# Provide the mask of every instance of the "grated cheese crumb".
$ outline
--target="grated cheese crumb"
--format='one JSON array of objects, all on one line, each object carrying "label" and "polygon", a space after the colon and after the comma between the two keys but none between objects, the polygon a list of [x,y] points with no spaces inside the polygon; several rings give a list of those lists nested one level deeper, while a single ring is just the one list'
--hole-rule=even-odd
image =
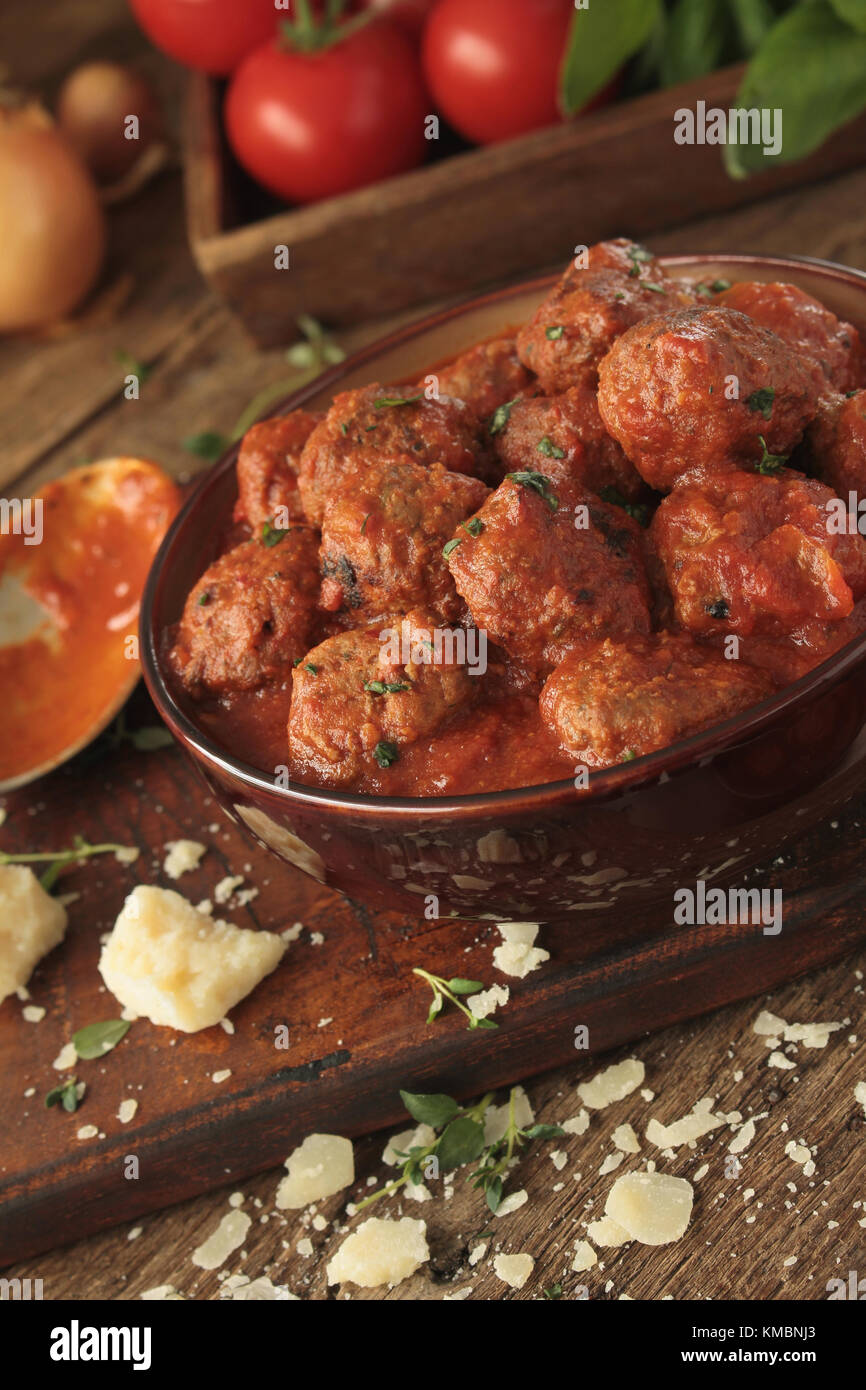
[{"label": "grated cheese crumb", "polygon": [[503,1254],[496,1255],[493,1262],[494,1270],[498,1278],[512,1288],[519,1289],[524,1287],[532,1273],[535,1262],[533,1257],[525,1252],[513,1255]]},{"label": "grated cheese crumb", "polygon": [[181,839],[167,842],[164,847],[167,852],[163,865],[163,870],[169,879],[177,880],[185,873],[196,869],[207,850],[205,845],[189,839]]},{"label": "grated cheese crumb", "polygon": [[279,1209],[299,1209],[338,1192],[351,1185],[355,1178],[353,1148],[350,1140],[339,1136],[315,1133],[309,1136],[288,1157],[285,1164],[288,1172],[278,1186],[275,1202]]},{"label": "grated cheese crumb", "polygon": [[117,1118],[124,1124],[129,1123],[134,1117],[138,1108],[139,1102],[135,1099],[129,1098],[121,1101],[117,1114]]},{"label": "grated cheese crumb", "polygon": [[583,1103],[591,1109],[603,1109],[630,1094],[641,1085],[645,1076],[645,1070],[642,1062],[634,1058],[629,1058],[600,1072],[588,1082],[582,1084],[577,1087],[578,1093]]},{"label": "grated cheese crumb", "polygon": [[214,1232],[193,1252],[192,1261],[196,1266],[206,1270],[218,1269],[234,1251],[242,1246],[252,1223],[250,1216],[234,1208],[222,1218]]}]

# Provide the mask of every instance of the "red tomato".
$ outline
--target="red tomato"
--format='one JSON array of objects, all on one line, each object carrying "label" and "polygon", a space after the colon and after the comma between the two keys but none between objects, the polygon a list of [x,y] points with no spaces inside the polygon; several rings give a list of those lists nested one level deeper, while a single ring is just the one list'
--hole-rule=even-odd
[{"label": "red tomato", "polygon": [[230,73],[247,53],[267,40],[275,33],[279,20],[289,18],[287,11],[277,11],[273,0],[130,0],[131,7],[139,24],[154,44],[171,57],[190,67],[221,75]]},{"label": "red tomato", "polygon": [[424,36],[423,57],[426,76],[437,105],[449,122],[468,139],[483,144],[504,140],[563,119],[557,105],[558,74],[574,9],[572,0],[439,0],[429,19]]},{"label": "red tomato", "polygon": [[307,202],[342,193],[410,169],[421,162],[426,147],[424,124],[430,107],[418,59],[411,41],[399,29],[384,21],[375,21],[329,47],[304,53],[278,43],[267,44],[248,56],[231,80],[225,103],[225,122],[229,140],[239,161],[262,184],[288,201]]},{"label": "red tomato", "polygon": [[435,0],[359,0],[353,7],[362,10],[372,10],[386,17],[417,38],[420,38],[427,19],[435,3]]}]

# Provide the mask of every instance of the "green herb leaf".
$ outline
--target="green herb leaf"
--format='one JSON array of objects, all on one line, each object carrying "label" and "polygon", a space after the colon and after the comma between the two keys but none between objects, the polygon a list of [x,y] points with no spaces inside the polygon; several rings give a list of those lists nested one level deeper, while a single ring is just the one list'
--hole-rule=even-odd
[{"label": "green herb leaf", "polygon": [[66,1079],[47,1093],[44,1103],[46,1108],[51,1108],[59,1103],[67,1113],[73,1113],[77,1110],[79,1102],[77,1077],[73,1076]]},{"label": "green herb leaf", "polygon": [[695,285],[695,292],[700,295],[706,297],[723,292],[731,287],[731,281],[723,278],[719,278],[709,282],[700,282]]},{"label": "green herb leaf", "polygon": [[455,977],[447,981],[448,987],[453,993],[461,995],[470,995],[475,994],[481,991],[485,988],[482,982],[470,980],[460,977]]},{"label": "green herb leaf", "polygon": [[766,422],[771,419],[772,412],[775,395],[775,388],[760,388],[752,392],[747,398],[745,403],[751,411],[761,413]]},{"label": "green herb leaf", "polygon": [[128,375],[133,375],[137,377],[140,385],[144,385],[153,373],[153,367],[137,358],[132,354],[123,350],[117,350],[114,355],[117,362],[123,367]]},{"label": "green herb leaf", "polygon": [[641,281],[640,283],[641,287],[654,293],[663,294],[667,293],[665,287],[656,283],[647,281]]},{"label": "green herb leaf", "polygon": [[447,559],[450,555],[461,543],[461,538],[453,538],[446,543],[442,550],[443,557]]},{"label": "green herb leaf", "polygon": [[415,395],[407,397],[384,397],[374,400],[373,404],[375,409],[381,409],[401,406],[416,402],[423,399],[423,392]]},{"label": "green herb leaf", "polygon": [[762,457],[755,465],[755,470],[759,473],[765,475],[774,475],[788,460],[788,456],[779,454],[772,454],[768,450],[764,436],[758,436],[759,441],[762,447]]},{"label": "green herb leaf", "polygon": [[465,530],[471,537],[476,538],[481,534],[484,529],[484,524],[477,516],[464,523],[461,523],[461,528]]},{"label": "green herb leaf", "polygon": [[440,993],[436,993],[433,997],[427,1017],[426,1021],[428,1024],[432,1023],[441,1011],[444,1006],[445,1000],[445,996]]},{"label": "green herb leaf", "polygon": [[464,1116],[459,1116],[451,1121],[445,1129],[437,1145],[436,1153],[439,1160],[441,1172],[447,1172],[471,1162],[478,1158],[484,1150],[484,1130],[483,1125]]},{"label": "green herb leaf", "polygon": [[182,442],[182,447],[187,451],[212,463],[217,461],[230,446],[231,442],[230,438],[217,432],[207,431],[187,436]]},{"label": "green herb leaf", "polygon": [[550,1286],[543,1289],[543,1296],[545,1300],[555,1301],[561,1299],[563,1291],[561,1283],[555,1283]]},{"label": "green herb leaf", "polygon": [[533,471],[520,471],[506,474],[507,479],[537,492],[554,512],[558,510],[559,502],[555,494],[551,490],[551,480],[541,473]]},{"label": "green herb leaf", "polygon": [[554,341],[559,340],[563,337],[564,331],[564,326],[560,325],[547,326],[545,333],[546,339]]},{"label": "green herb leaf", "polygon": [[715,70],[738,55],[737,37],[730,13],[728,0],[676,0],[669,14],[660,66],[661,84],[668,87],[698,78]]},{"label": "green herb leaf", "polygon": [[72,1042],[80,1059],[89,1060],[100,1058],[115,1047],[129,1031],[130,1023],[116,1018],[89,1025],[79,1030],[73,1035]]},{"label": "green herb leaf", "polygon": [[514,406],[521,398],[518,396],[509,401],[499,405],[490,418],[488,426],[488,433],[492,436],[494,436],[503,430],[506,426],[510,417],[511,411]]},{"label": "green herb leaf", "polygon": [[831,0],[832,7],[838,16],[860,33],[866,34],[866,0]]},{"label": "green herb leaf", "polygon": [[733,105],[737,108],[783,110],[783,148],[777,155],[765,155],[762,143],[728,144],[724,147],[725,167],[733,177],[743,177],[764,167],[775,167],[801,159],[822,145],[829,135],[861,112],[866,104],[866,33],[852,28],[826,0],[816,0],[795,6],[767,32],[748,67]]},{"label": "green herb leaf", "polygon": [[540,441],[537,447],[538,452],[546,457],[551,458],[561,459],[565,457],[565,452],[558,446],[554,445],[548,436],[544,436]]},{"label": "green herb leaf", "polygon": [[650,521],[650,507],[646,504],[629,503],[614,486],[604,486],[598,493],[599,497],[608,504],[618,506],[642,526],[646,528]]},{"label": "green herb leaf", "polygon": [[197,601],[197,606],[206,606],[210,602],[211,596],[208,591],[203,591]]},{"label": "green herb leaf", "polygon": [[289,533],[288,529],[275,528],[269,519],[263,523],[261,537],[262,542],[266,547],[271,548],[278,544]]},{"label": "green herb leaf", "polygon": [[364,690],[376,695],[405,692],[411,689],[411,683],[407,682],[393,682],[372,681],[363,683]]},{"label": "green herb leaf", "polygon": [[501,1176],[497,1175],[485,1184],[485,1194],[487,1205],[491,1212],[496,1213],[501,1203],[503,1192],[503,1181]]},{"label": "green herb leaf", "polygon": [[380,767],[384,769],[390,766],[395,762],[399,760],[399,751],[397,745],[391,742],[381,741],[376,744],[373,754],[375,760]]},{"label": "green herb leaf", "polygon": [[566,1132],[561,1126],[554,1124],[536,1124],[525,1130],[519,1131],[526,1140],[543,1139],[550,1139],[564,1136]]},{"label": "green herb leaf", "polygon": [[560,107],[565,115],[571,115],[583,108],[646,43],[661,16],[661,0],[605,0],[574,12],[565,56],[560,72]]},{"label": "green herb leaf", "polygon": [[622,753],[620,761],[628,762],[636,759],[636,752],[632,749],[627,749]]},{"label": "green herb leaf", "polygon": [[459,1112],[459,1105],[454,1099],[442,1093],[413,1093],[400,1089],[400,1097],[408,1113],[418,1123],[425,1123],[436,1130],[448,1124]]}]

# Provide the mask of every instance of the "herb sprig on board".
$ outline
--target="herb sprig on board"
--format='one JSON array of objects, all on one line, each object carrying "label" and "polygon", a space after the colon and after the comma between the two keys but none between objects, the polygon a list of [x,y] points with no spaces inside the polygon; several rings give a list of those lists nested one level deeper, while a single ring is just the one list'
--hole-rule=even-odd
[{"label": "herb sprig on board", "polygon": [[454,977],[447,980],[416,966],[411,972],[427,982],[434,993],[426,1021],[431,1024],[445,1007],[446,1002],[452,1004],[468,1018],[468,1029],[495,1029],[499,1026],[492,1020],[478,1017],[462,1002],[460,997],[470,997],[486,989],[483,983],[459,977]]}]

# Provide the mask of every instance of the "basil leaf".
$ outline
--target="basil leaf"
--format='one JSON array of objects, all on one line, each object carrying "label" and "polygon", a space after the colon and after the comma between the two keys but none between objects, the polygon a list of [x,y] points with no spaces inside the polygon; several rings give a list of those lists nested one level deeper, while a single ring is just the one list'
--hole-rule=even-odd
[{"label": "basil leaf", "polygon": [[182,442],[182,446],[186,451],[196,455],[210,462],[215,462],[230,446],[231,440],[226,436],[215,432],[207,431],[186,437]]},{"label": "basil leaf", "polygon": [[833,9],[839,17],[849,24],[860,33],[866,33],[866,0],[830,0]]},{"label": "basil leaf", "polygon": [[501,1177],[497,1175],[493,1180],[486,1185],[486,1198],[487,1204],[492,1213],[496,1213],[501,1203],[503,1187],[503,1181]]},{"label": "basil leaf", "polygon": [[661,0],[596,0],[585,9],[576,11],[573,17],[560,77],[559,103],[564,114],[571,115],[583,108],[615,75],[626,61],[638,52],[648,40],[661,15]]},{"label": "basil leaf", "polygon": [[72,1042],[79,1058],[83,1060],[98,1059],[114,1048],[128,1032],[130,1024],[127,1020],[114,1019],[89,1025],[73,1034]]},{"label": "basil leaf", "polygon": [[748,67],[734,104],[737,108],[782,109],[782,150],[778,156],[764,155],[762,144],[725,145],[724,160],[728,173],[737,178],[767,167],[799,160],[820,146],[832,132],[855,117],[866,105],[866,34],[857,33],[841,20],[827,0],[818,0],[799,6],[783,17],[767,34]]},{"label": "basil leaf", "polygon": [[483,983],[466,979],[461,977],[456,977],[448,980],[448,987],[454,994],[463,995],[469,995],[477,993],[484,989]]},{"label": "basil leaf", "polygon": [[665,48],[661,59],[660,72],[662,85],[667,87],[702,76],[713,71],[736,52],[726,0],[677,0],[668,19]]},{"label": "basil leaf", "polygon": [[419,1123],[426,1123],[435,1129],[447,1124],[457,1113],[460,1108],[455,1100],[443,1093],[411,1093],[401,1089],[400,1097],[408,1113]]},{"label": "basil leaf", "polygon": [[730,12],[738,35],[740,50],[743,56],[751,56],[755,51],[766,34],[775,24],[777,16],[770,0],[730,0]]},{"label": "basil leaf", "polygon": [[447,1172],[471,1162],[480,1156],[484,1148],[484,1131],[482,1125],[462,1115],[455,1119],[446,1127],[436,1147],[436,1156],[440,1165],[440,1172]]}]

